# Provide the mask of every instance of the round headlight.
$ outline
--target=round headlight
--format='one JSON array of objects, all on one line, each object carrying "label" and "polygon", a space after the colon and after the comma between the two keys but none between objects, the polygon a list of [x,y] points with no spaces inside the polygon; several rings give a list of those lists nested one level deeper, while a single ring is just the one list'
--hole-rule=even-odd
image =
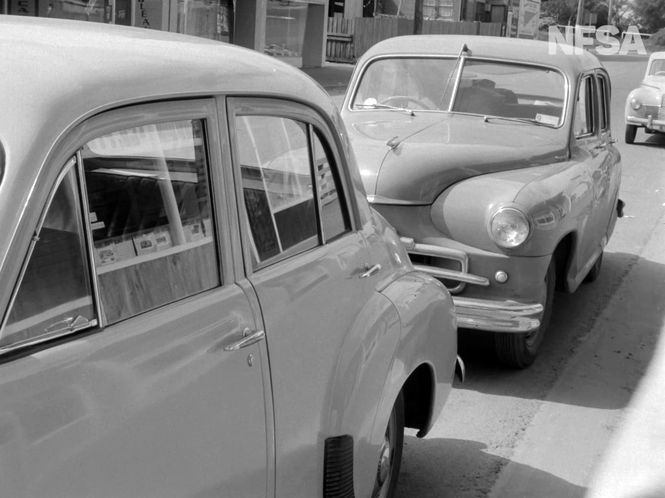
[{"label": "round headlight", "polygon": [[529,235],[530,231],[530,226],[526,215],[516,208],[500,208],[492,217],[490,223],[490,233],[492,238],[497,245],[506,248],[515,248],[525,242]]},{"label": "round headlight", "polygon": [[638,110],[640,109],[642,105],[640,101],[638,99],[634,98],[632,98],[631,101],[631,106],[634,110]]}]

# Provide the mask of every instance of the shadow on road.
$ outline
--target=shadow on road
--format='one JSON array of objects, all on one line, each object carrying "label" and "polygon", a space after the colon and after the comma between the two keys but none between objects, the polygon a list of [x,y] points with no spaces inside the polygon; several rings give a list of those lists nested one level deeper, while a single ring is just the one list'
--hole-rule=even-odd
[{"label": "shadow on road", "polygon": [[[487,474],[497,474],[510,460],[486,452],[486,446],[480,442],[456,439],[420,439],[406,436],[401,470],[395,498],[446,498],[483,497],[489,495]],[[585,488],[573,484],[551,474],[526,465],[518,465],[518,471],[532,481],[537,480],[544,496],[575,498],[584,496]],[[450,483],[456,483],[455,488]]]},{"label": "shadow on road", "polygon": [[[663,294],[658,289],[665,287],[665,266],[631,254],[605,252],[601,276],[593,283],[584,284],[573,294],[556,293],[552,322],[536,362],[526,370],[512,370],[500,364],[494,354],[493,337],[489,334],[459,330],[459,351],[466,364],[467,376],[464,384],[456,383],[455,388],[476,391],[494,395],[543,400],[547,397],[571,357],[589,340],[602,344],[623,344],[608,351],[599,351],[591,356],[590,361],[598,364],[596,378],[604,382],[604,388],[598,396],[582,399],[572,393],[566,398],[554,400],[566,404],[605,409],[620,409],[625,407],[648,366],[664,320]],[[611,303],[621,315],[625,323],[613,322],[607,325],[597,320]],[[622,293],[621,298],[611,301],[630,272],[632,276],[631,285],[636,287],[635,291]],[[628,372],[619,377],[615,371]]]},{"label": "shadow on road", "polygon": [[[643,129],[639,129],[633,145],[640,146],[649,146],[660,147],[665,146],[665,134],[653,133],[655,134],[646,134]],[[629,147],[631,145],[624,145],[625,147]]]}]

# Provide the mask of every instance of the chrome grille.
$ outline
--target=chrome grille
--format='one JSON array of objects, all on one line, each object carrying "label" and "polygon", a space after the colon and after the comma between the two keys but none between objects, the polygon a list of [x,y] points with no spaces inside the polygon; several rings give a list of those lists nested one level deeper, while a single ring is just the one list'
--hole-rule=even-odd
[{"label": "chrome grille", "polygon": [[[466,271],[461,261],[434,256],[419,254],[410,252],[409,256],[413,264],[420,265],[424,265],[458,271]],[[440,279],[442,282],[450,292],[459,292],[463,286],[462,282],[456,280],[444,279]]]},{"label": "chrome grille", "polygon": [[661,108],[660,106],[650,105],[645,105],[644,108],[644,116],[646,117],[651,116],[655,119],[658,119]]}]

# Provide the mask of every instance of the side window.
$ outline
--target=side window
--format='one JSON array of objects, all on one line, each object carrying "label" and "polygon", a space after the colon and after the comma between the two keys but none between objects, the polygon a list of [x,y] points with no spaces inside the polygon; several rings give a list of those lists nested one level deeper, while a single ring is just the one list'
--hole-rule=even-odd
[{"label": "side window", "polygon": [[330,155],[325,149],[317,132],[313,137],[314,161],[321,215],[320,215],[323,235],[325,241],[329,241],[350,230],[349,214],[346,210],[338,170]]},{"label": "side window", "polygon": [[594,107],[595,103],[594,82],[593,76],[585,76],[581,82],[577,99],[575,115],[574,130],[575,136],[580,137],[595,133],[594,122]]},{"label": "side window", "polygon": [[253,238],[253,254],[258,263],[290,249],[297,251],[311,248],[318,244],[316,210],[308,147],[307,127],[302,123],[290,119],[265,116],[245,116],[239,118],[237,131],[239,159],[241,166],[245,206]]},{"label": "side window", "polygon": [[217,286],[221,284],[212,218],[204,124],[202,120],[184,120],[130,128],[105,135],[88,142],[81,150],[88,206],[88,218],[93,239],[95,267],[103,313],[109,324]]},{"label": "side window", "polygon": [[92,297],[81,217],[74,164],[72,160],[68,171],[60,182],[50,203],[32,248],[0,340],[0,348],[11,347],[29,343],[96,325],[97,321]]},{"label": "side window", "polygon": [[610,93],[608,81],[606,77],[602,75],[598,75],[598,82],[599,94],[598,98],[599,122],[600,130],[605,131],[609,130],[610,126]]},{"label": "side window", "polygon": [[344,204],[340,181],[330,155],[322,140],[311,125],[292,119],[274,116],[253,115],[236,117],[237,156],[241,167],[244,202],[251,235],[252,253],[255,266],[278,256],[292,254],[307,250],[336,237],[350,229],[349,215]]}]

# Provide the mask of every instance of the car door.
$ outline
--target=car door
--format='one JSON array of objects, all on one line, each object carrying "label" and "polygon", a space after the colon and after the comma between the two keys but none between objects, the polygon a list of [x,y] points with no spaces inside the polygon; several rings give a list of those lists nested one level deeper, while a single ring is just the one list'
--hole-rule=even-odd
[{"label": "car door", "polygon": [[[233,135],[234,158],[239,185],[247,267],[250,281],[260,303],[269,347],[275,410],[276,496],[320,496],[323,482],[324,440],[331,435],[330,426],[338,427],[351,400],[346,398],[353,389],[349,383],[347,393],[335,391],[335,374],[344,342],[358,329],[367,334],[376,325],[369,320],[362,329],[356,325],[371,302],[379,313],[381,306],[392,307],[388,300],[374,291],[377,280],[389,270],[384,266],[372,264],[354,207],[351,191],[333,133],[316,113],[303,105],[277,100],[236,98],[228,102],[230,126]],[[352,352],[357,356],[366,348],[367,357],[387,346],[388,340],[365,344],[365,337],[356,337],[361,348]],[[366,417],[371,419],[376,400],[367,399]],[[344,406],[336,408],[332,393],[344,400]],[[385,381],[385,374],[377,370],[374,374]],[[371,422],[368,427],[355,427],[354,431],[370,430]],[[391,349],[385,363],[386,369],[393,354]],[[354,381],[360,382],[361,371]]]},{"label": "car door", "polygon": [[232,250],[239,245],[230,210],[235,207],[228,154],[224,157],[213,99],[134,106],[102,114],[80,125],[61,146],[31,198],[29,219],[34,235],[0,332],[0,494],[17,498],[267,496],[272,487],[270,391],[266,348],[259,317],[236,277],[242,261]]},{"label": "car door", "polygon": [[599,227],[601,231],[601,237],[605,234],[608,238],[613,230],[617,217],[617,204],[621,173],[620,156],[619,152],[614,145],[615,141],[612,136],[611,127],[611,113],[610,109],[611,97],[611,85],[609,75],[604,71],[598,70],[596,74],[598,89],[597,97],[598,101],[600,137],[601,141],[599,145],[607,151],[598,173]]},{"label": "car door", "polygon": [[580,177],[576,180],[579,186],[574,196],[578,220],[578,239],[577,266],[579,277],[583,278],[602,250],[601,242],[607,225],[607,212],[603,207],[607,193],[608,165],[610,161],[607,124],[601,124],[601,116],[606,117],[600,110],[599,88],[593,71],[581,77],[576,97],[576,106],[574,120],[574,137],[573,158],[581,166]]}]

